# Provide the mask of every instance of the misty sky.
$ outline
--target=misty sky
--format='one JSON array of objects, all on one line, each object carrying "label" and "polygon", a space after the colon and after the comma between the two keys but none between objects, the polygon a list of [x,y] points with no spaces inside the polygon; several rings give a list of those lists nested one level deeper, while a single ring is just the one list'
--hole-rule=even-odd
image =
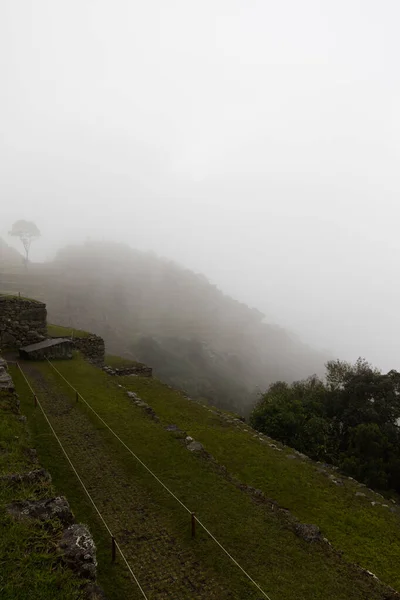
[{"label": "misty sky", "polygon": [[400,149],[399,2],[394,1],[346,0],[270,0],[113,0],[0,0],[0,236],[15,244],[6,234],[17,218],[34,219],[44,236],[32,246],[32,260],[45,260],[67,242],[101,239],[124,241],[139,249],[152,250],[204,274],[226,292],[264,311],[269,320],[291,328],[307,341],[350,360],[362,355],[383,368],[400,368],[400,182],[399,167]]}]

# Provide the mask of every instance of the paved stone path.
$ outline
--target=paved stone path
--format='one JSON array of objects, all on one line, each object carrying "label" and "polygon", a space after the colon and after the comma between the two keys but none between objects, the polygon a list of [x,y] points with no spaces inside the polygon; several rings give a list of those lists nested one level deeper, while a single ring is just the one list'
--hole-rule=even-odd
[{"label": "paved stone path", "polygon": [[215,574],[202,565],[192,551],[168,531],[158,515],[157,507],[147,493],[126,472],[107,444],[100,431],[95,429],[89,419],[74,403],[70,397],[55,391],[32,364],[25,363],[24,368],[56,432],[93,498],[120,545],[146,593],[153,600],[212,600],[239,599],[235,594],[222,588]]}]

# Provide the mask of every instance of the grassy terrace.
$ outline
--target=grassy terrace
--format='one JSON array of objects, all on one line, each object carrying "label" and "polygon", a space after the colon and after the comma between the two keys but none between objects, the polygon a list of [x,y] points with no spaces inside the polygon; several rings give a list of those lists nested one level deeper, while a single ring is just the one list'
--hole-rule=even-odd
[{"label": "grassy terrace", "polygon": [[[6,505],[15,500],[38,499],[51,496],[53,491],[50,483],[22,484],[12,486],[1,482],[0,487],[0,597],[4,600],[52,600],[56,598],[62,600],[75,600],[80,597],[79,587],[83,582],[76,578],[69,569],[64,568],[58,559],[54,550],[63,528],[57,520],[53,521],[51,527],[46,527],[35,521],[14,521],[5,510]],[[32,445],[26,425],[18,420],[18,415],[13,412],[10,397],[0,392],[0,477],[8,474],[29,471],[37,467],[29,459],[25,451]]]},{"label": "grassy terrace", "polygon": [[[352,487],[337,488],[308,464],[290,460],[255,440],[247,432],[225,423],[205,408],[190,401],[155,380],[135,377],[113,378],[78,358],[72,361],[57,361],[57,367],[120,436],[202,520],[274,600],[383,599],[384,595],[373,579],[366,579],[323,544],[308,544],[289,531],[277,514],[257,504],[214,471],[210,463],[191,453],[161,425],[174,423],[203,443],[209,452],[243,481],[260,488],[304,521],[318,524],[329,539],[345,553],[345,558],[369,568],[389,584],[400,587],[396,569],[400,556],[400,543],[396,534],[399,524],[397,516],[356,497]],[[188,515],[130,455],[81,401],[76,404],[73,393],[47,364],[29,365],[31,380],[68,452],[121,542],[150,598],[260,600],[260,594],[199,527],[195,541],[191,539]],[[139,598],[120,562],[111,569],[109,559],[109,540],[51,435],[38,409],[33,408],[31,399],[21,378],[14,374],[23,409],[28,416],[36,447],[44,464],[51,472],[58,491],[66,494],[78,519],[89,524],[98,546],[100,583],[110,599]],[[129,400],[119,383],[135,391],[157,411],[162,423],[155,422]],[[190,578],[194,587],[189,589],[187,583]]]},{"label": "grassy terrace", "polygon": [[105,364],[115,368],[134,367],[141,366],[145,366],[141,363],[130,359],[108,354],[105,357]]},{"label": "grassy terrace", "polygon": [[9,300],[16,301],[23,300],[27,300],[31,302],[41,304],[41,302],[35,299],[15,294],[1,293],[0,294],[0,300]]},{"label": "grassy terrace", "polygon": [[[124,377],[120,378],[122,383],[151,405],[163,424],[174,423],[204,444],[205,448],[222,464],[242,481],[261,490],[280,505],[287,508],[304,523],[316,523],[334,547],[344,552],[344,558],[370,570],[388,584],[400,590],[400,573],[397,567],[400,560],[400,517],[380,505],[372,506],[370,502],[378,500],[391,506],[391,502],[380,499],[363,488],[358,488],[357,483],[344,479],[344,486],[337,486],[318,470],[318,464],[286,457],[294,454],[289,447],[280,452],[262,444],[254,437],[255,432],[245,424],[240,428],[234,428],[202,406],[187,399],[180,393],[169,389],[157,380]],[[355,497],[356,491],[366,493],[366,497]]]},{"label": "grassy terrace", "polygon": [[49,336],[54,337],[71,337],[81,338],[90,337],[91,333],[82,330],[78,330],[73,328],[56,325],[48,324],[47,328],[47,332]]}]

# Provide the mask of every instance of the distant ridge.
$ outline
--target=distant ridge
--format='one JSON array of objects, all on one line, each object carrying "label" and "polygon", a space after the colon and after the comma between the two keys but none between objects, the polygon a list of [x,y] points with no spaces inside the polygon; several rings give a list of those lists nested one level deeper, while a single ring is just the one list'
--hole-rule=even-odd
[{"label": "distant ridge", "polygon": [[81,245],[69,246],[60,251],[54,261],[43,264],[31,264],[28,270],[4,279],[7,291],[24,293],[45,301],[48,308],[50,322],[95,332],[105,339],[109,352],[146,363],[153,367],[155,376],[170,384],[185,390],[193,397],[205,399],[219,406],[247,413],[256,398],[271,382],[282,379],[290,382],[314,373],[322,374],[327,357],[307,346],[284,329],[267,323],[263,314],[226,295],[204,277],[156,255],[135,250],[124,244],[89,242]]}]

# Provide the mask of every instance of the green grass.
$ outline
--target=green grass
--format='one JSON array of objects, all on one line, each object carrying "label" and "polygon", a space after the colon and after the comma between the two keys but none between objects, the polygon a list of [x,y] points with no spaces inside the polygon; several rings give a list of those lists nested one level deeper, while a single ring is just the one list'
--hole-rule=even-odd
[{"label": "green grass", "polygon": [[133,367],[144,366],[143,363],[138,362],[133,360],[117,356],[109,354],[106,354],[105,357],[104,364],[116,368]]},{"label": "green grass", "polygon": [[[253,485],[258,476],[257,487],[268,488],[268,494],[276,499],[291,481],[291,493],[300,501],[306,501],[295,487],[311,473],[296,470],[310,465],[296,464],[262,446],[247,434],[222,423],[205,408],[186,399],[155,380],[111,377],[79,358],[72,361],[57,361],[57,367],[73,384],[118,434],[200,518],[270,595],[274,599],[297,600],[382,598],[382,593],[373,580],[362,577],[323,544],[309,544],[295,536],[278,514],[252,502],[250,498],[215,471],[212,464],[188,452],[181,442],[162,428],[163,424],[175,423],[204,443],[206,448],[232,472]],[[83,435],[96,436],[98,452],[112,459],[119,481],[125,477],[128,487],[132,481],[149,500],[149,528],[153,519],[174,538],[179,545],[195,555],[203,573],[214,578],[229,595],[208,596],[214,598],[259,599],[260,595],[206,534],[199,529],[195,540],[191,540],[188,515],[101,424],[93,413],[81,402],[75,403],[73,393],[45,363],[34,365],[56,395],[69,394],[72,406],[67,412],[78,430],[82,425]],[[52,473],[56,487],[67,495],[79,520],[90,523],[99,551],[99,578],[109,598],[133,598],[123,586],[124,579],[115,566],[111,576],[109,562],[109,542],[83,493],[51,436],[38,410],[34,411],[30,397],[21,379],[15,376],[22,404],[29,415],[36,446],[43,461]],[[338,531],[345,530],[347,517],[341,506],[335,509],[335,490],[324,480],[314,475],[309,481],[307,502],[315,509],[320,491],[317,484],[332,493],[331,512],[322,524],[316,519],[302,519],[308,522],[317,522],[323,529],[329,520]],[[53,419],[75,459],[88,477],[101,477],[94,462],[90,467],[83,436],[81,444],[75,443],[64,416],[55,411]],[[362,534],[367,523],[383,527],[382,538],[386,535],[385,555],[389,544],[393,541],[392,556],[385,560],[396,564],[398,543],[393,532],[399,522],[388,512],[383,519],[376,511],[377,518],[363,521],[370,509],[358,501],[356,509],[361,510]],[[141,409],[135,406],[117,384],[123,382],[153,406],[162,420],[162,425],[150,420]],[[106,500],[110,493],[106,475],[95,490],[99,500],[107,507]],[[133,518],[131,509],[122,509],[122,515],[108,509],[116,527],[119,520],[126,522]],[[366,541],[370,549],[374,544],[355,534],[352,542],[353,556],[363,557],[355,548]],[[395,567],[387,568],[389,583],[397,579]],[[372,570],[376,572],[381,564],[377,557],[380,546],[376,551]],[[118,505],[120,492],[114,491],[113,502]],[[295,514],[297,502],[287,494]],[[258,460],[263,464],[260,468],[253,463]],[[278,482],[282,478],[286,481],[284,485]],[[340,517],[343,523],[334,522]]]},{"label": "green grass", "polygon": [[93,334],[82,330],[78,330],[73,328],[56,325],[48,324],[47,327],[47,332],[49,336],[54,337],[73,337],[82,338],[89,337]]},{"label": "green grass", "polygon": [[[51,600],[55,598],[65,600],[74,600],[83,597],[79,589],[83,581],[75,577],[70,569],[64,567],[53,550],[62,532],[62,526],[57,519],[45,527],[42,523],[32,520],[16,521],[10,517],[6,511],[6,506],[13,501],[30,499],[31,500],[53,496],[52,484],[47,483],[9,485],[2,482],[0,486],[0,597],[4,600]],[[9,396],[0,393],[0,476],[16,472],[21,473],[37,468],[28,459],[24,451],[32,445],[26,425],[18,420],[18,415],[12,412]]]},{"label": "green grass", "polygon": [[[286,458],[294,453],[289,447],[280,452],[263,444],[254,436],[256,432],[246,425],[236,427],[228,424],[203,406],[193,402],[154,379],[137,378],[133,379],[125,377],[119,379],[125,386],[139,394],[141,398],[150,404],[164,424],[173,423],[204,444],[205,448],[223,465],[243,482],[260,489],[269,497],[288,509],[303,522],[317,524],[335,548],[344,552],[344,557],[349,561],[357,563],[376,574],[379,578],[396,589],[400,589],[400,574],[397,566],[400,560],[399,514],[394,514],[387,508],[371,505],[371,501],[378,500],[391,506],[391,502],[383,500],[344,477],[344,486],[337,486],[329,480],[327,476],[317,470],[321,466],[315,463]],[[354,496],[357,490],[367,494],[366,498]]]},{"label": "green grass", "polygon": [[5,298],[8,300],[16,301],[23,300],[27,300],[34,303],[41,303],[41,302],[35,299],[29,297],[25,297],[20,295],[14,294],[0,293],[0,298]]}]

